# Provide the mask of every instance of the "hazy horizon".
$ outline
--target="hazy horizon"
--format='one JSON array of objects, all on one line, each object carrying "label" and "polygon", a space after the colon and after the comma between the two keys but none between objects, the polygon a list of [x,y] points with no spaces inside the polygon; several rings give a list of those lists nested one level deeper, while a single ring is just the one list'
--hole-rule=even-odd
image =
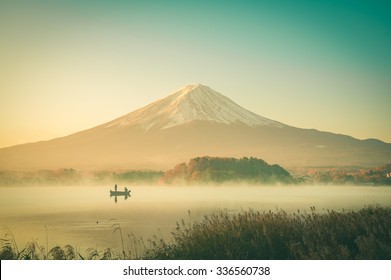
[{"label": "hazy horizon", "polygon": [[391,132],[389,128],[391,96],[391,74],[391,4],[379,1],[328,1],[324,4],[310,1],[276,1],[266,3],[234,1],[195,2],[187,1],[121,1],[117,2],[75,1],[23,1],[0,2],[0,97],[0,148],[25,143],[61,137],[108,122],[166,96],[185,85],[199,83],[206,85],[226,96],[241,106],[259,115],[293,126],[349,135],[359,139],[376,138],[391,144]]}]

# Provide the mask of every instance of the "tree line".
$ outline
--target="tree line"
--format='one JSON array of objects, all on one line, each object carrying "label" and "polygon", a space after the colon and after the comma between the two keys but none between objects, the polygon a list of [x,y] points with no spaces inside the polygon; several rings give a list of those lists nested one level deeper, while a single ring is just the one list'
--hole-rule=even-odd
[{"label": "tree line", "polygon": [[65,168],[54,170],[22,171],[0,171],[0,186],[79,185],[89,185],[106,184],[111,185],[115,183],[133,185],[154,185],[177,184],[234,184],[241,183],[258,185],[259,184],[302,184],[313,185],[317,184],[326,185],[391,185],[391,164],[371,169],[335,167],[319,168],[298,168],[290,173],[279,165],[275,164],[269,164],[261,159],[250,157],[244,157],[239,159],[230,157],[210,157],[206,156],[193,158],[187,163],[183,162],[166,171],[144,170],[116,170],[84,171],[71,168]]},{"label": "tree line", "polygon": [[291,183],[293,182],[293,178],[287,171],[277,164],[271,165],[261,159],[244,157],[240,159],[225,157],[210,157],[206,156],[191,159],[188,163],[183,163],[176,165],[173,169],[166,171],[161,181],[167,184],[178,183],[188,183],[192,184],[207,183],[225,183],[230,182],[237,183],[239,182],[255,184]]}]

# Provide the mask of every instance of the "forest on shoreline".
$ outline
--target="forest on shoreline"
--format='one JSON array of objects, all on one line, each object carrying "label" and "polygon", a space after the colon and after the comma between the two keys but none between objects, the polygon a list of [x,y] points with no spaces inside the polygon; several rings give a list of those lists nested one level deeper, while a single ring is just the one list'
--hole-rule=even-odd
[{"label": "forest on shoreline", "polygon": [[22,171],[14,171],[10,170],[0,171],[0,186],[24,186],[89,185],[113,185],[114,183],[130,185],[224,185],[228,184],[269,185],[279,184],[314,185],[391,185],[391,164],[373,168],[351,167],[337,167],[333,166],[323,167],[309,167],[291,168],[289,172],[278,164],[271,165],[261,159],[244,157],[239,159],[224,157],[198,157],[192,159],[187,163],[181,163],[166,171],[144,170],[111,170],[89,171],[78,170],[71,168],[66,168],[54,170]]}]

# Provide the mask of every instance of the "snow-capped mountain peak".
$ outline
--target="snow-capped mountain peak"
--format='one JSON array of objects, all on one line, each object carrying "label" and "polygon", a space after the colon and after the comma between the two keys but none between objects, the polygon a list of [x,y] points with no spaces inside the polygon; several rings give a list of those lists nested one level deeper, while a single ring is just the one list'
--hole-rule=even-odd
[{"label": "snow-capped mountain peak", "polygon": [[204,85],[198,84],[193,85],[188,85],[175,92],[167,97],[154,102],[142,108],[132,112],[109,123],[105,126],[123,126],[140,125],[146,131],[154,127],[164,129],[188,123],[196,120],[217,122],[227,124],[244,124],[250,126],[268,126],[283,127],[284,124],[262,117],[247,110],[234,103],[232,100]]}]

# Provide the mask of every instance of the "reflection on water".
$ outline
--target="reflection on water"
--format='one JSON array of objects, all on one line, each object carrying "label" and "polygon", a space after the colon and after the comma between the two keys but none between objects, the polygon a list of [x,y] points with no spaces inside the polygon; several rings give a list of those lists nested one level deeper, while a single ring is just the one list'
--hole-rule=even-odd
[{"label": "reflection on water", "polygon": [[[114,203],[108,196],[109,187],[83,187],[73,186],[71,187],[0,187],[0,225],[6,225],[11,229],[18,244],[23,247],[29,241],[36,240],[38,244],[44,245],[48,236],[48,246],[51,248],[57,245],[63,246],[69,244],[81,250],[91,247],[96,248],[120,248],[118,237],[113,234],[113,225],[119,224],[125,236],[135,235],[141,236],[146,240],[154,235],[169,240],[176,221],[193,222],[200,220],[206,215],[221,211],[234,212],[251,209],[263,211],[284,209],[290,212],[300,210],[308,211],[312,205],[320,212],[326,209],[358,209],[370,204],[391,205],[391,187],[340,187],[296,186],[246,187],[242,186],[232,187],[164,187],[160,186],[152,187],[132,187],[132,197],[122,204],[130,195],[123,196],[124,200]],[[117,199],[118,194],[113,197]]]}]

